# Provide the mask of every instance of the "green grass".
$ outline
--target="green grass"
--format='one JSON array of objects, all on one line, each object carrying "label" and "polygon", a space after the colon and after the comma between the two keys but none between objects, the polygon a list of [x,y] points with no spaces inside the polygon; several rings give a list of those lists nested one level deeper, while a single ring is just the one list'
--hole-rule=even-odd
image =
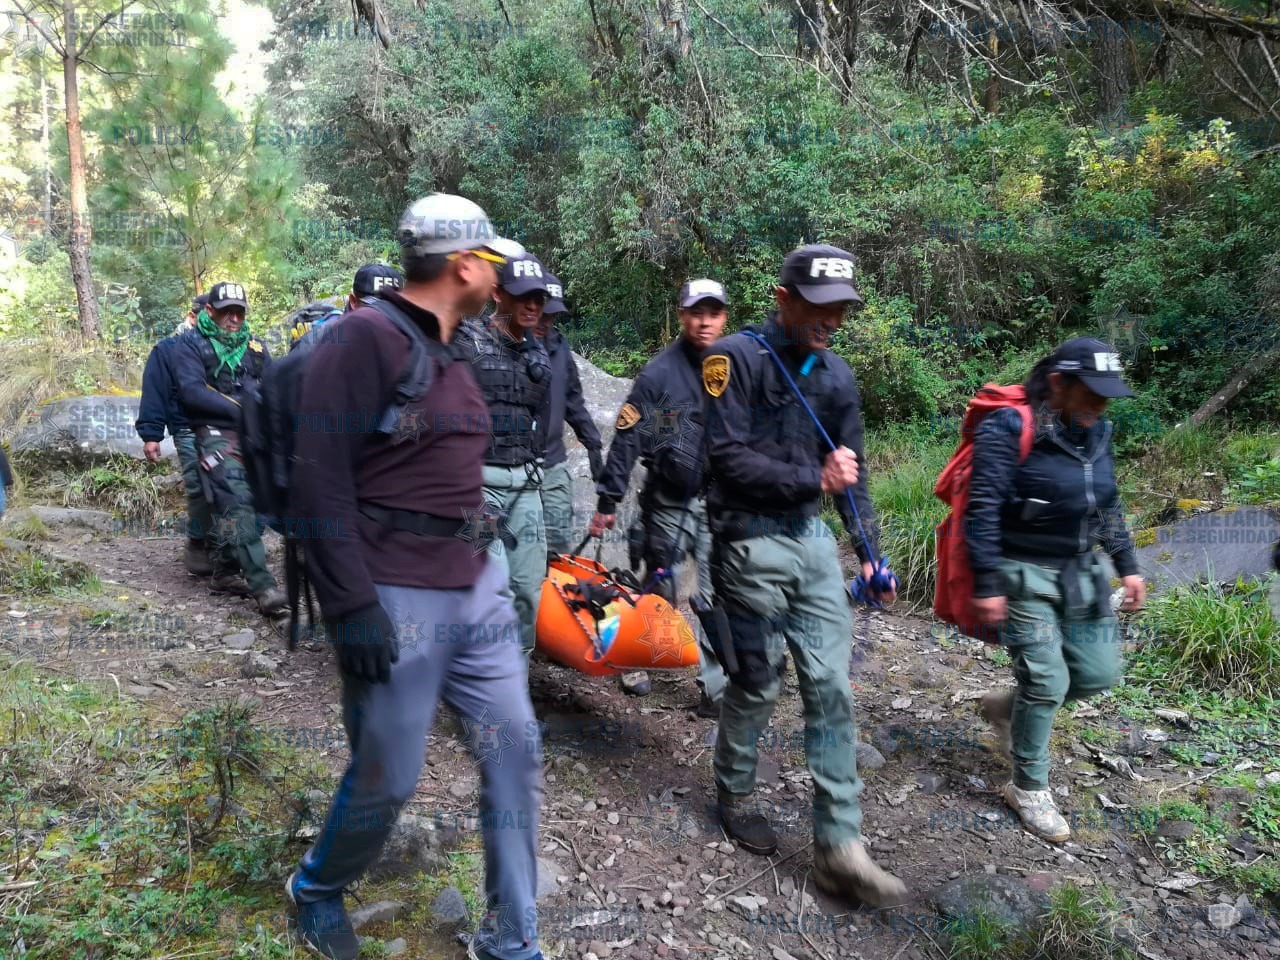
[{"label": "green grass", "polygon": [[[171,723],[151,722],[133,705],[118,699],[115,690],[40,676],[23,663],[0,668],[0,699],[7,707],[0,727],[0,810],[7,829],[0,832],[0,858],[7,880],[33,883],[30,888],[9,896],[2,954],[22,938],[28,958],[201,956],[286,958],[297,956],[283,923],[279,879],[303,848],[291,840],[302,821],[297,806],[305,788],[327,785],[329,777],[317,766],[261,736],[248,707],[231,705],[195,712]],[[136,745],[115,731],[140,729],[152,735]],[[176,732],[158,739],[159,729]]]},{"label": "green grass", "polygon": [[14,463],[25,479],[24,498],[26,502],[59,503],[63,506],[101,510],[121,517],[150,519],[181,512],[183,508],[180,488],[161,489],[156,482],[159,477],[173,472],[173,466],[165,463],[151,464],[119,453],[89,466],[46,465],[36,457],[25,455]]},{"label": "green grass", "polygon": [[1142,622],[1150,636],[1136,656],[1130,670],[1138,677],[1172,690],[1184,687],[1232,692],[1250,698],[1273,698],[1280,694],[1280,626],[1266,601],[1267,583],[1239,582],[1226,587],[1214,583],[1176,588],[1150,601]]},{"label": "green grass", "polygon": [[1119,902],[1107,887],[1100,887],[1085,891],[1071,883],[1065,883],[1050,893],[1050,909],[1040,920],[1025,930],[1011,929],[984,913],[955,920],[944,932],[946,939],[945,947],[949,960],[1136,960],[1136,956],[1124,942],[1119,932],[1121,918]]},{"label": "green grass", "polygon": [[0,543],[0,596],[35,598],[53,595],[64,597],[95,596],[101,594],[101,584],[99,579],[87,565],[74,561],[57,560],[34,547],[19,550]]}]

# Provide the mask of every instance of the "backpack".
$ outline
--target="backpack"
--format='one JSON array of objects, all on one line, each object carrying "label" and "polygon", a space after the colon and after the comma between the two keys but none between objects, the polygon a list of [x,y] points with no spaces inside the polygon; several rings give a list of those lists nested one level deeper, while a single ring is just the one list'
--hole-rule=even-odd
[{"label": "backpack", "polygon": [[[259,383],[241,396],[240,442],[246,476],[257,512],[266,524],[284,537],[285,579],[291,614],[288,648],[295,649],[301,596],[305,591],[309,631],[315,623],[312,592],[303,568],[301,542],[297,523],[291,523],[289,516],[296,414],[307,365],[317,346],[337,328],[326,323],[312,328],[295,343],[288,354],[268,365]],[[448,352],[444,345],[424,335],[420,327],[395,305],[380,299],[369,304],[409,338],[409,358],[395,388],[393,402],[383,413],[376,432],[395,435],[403,407],[426,394],[433,381],[437,362],[447,362]]]},{"label": "backpack", "polygon": [[960,444],[940,475],[934,489],[935,495],[950,506],[952,512],[935,529],[935,549],[937,565],[937,580],[933,612],[942,621],[956,625],[966,635],[992,643],[997,642],[996,631],[991,625],[974,623],[970,605],[974,590],[974,578],[970,564],[964,528],[972,470],[975,433],[984,418],[998,410],[1011,407],[1018,410],[1022,418],[1019,463],[1025,462],[1030,453],[1035,436],[1035,419],[1022,385],[1003,386],[987,383],[969,403],[963,421]]},{"label": "backpack", "polygon": [[289,350],[293,351],[311,330],[317,325],[344,315],[343,312],[327,301],[317,301],[301,307],[290,316],[287,323],[290,339]]}]

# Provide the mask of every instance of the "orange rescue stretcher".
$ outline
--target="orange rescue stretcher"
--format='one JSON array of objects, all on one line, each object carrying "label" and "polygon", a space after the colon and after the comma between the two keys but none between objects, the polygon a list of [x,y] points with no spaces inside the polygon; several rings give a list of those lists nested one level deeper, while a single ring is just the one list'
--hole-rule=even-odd
[{"label": "orange rescue stretcher", "polygon": [[536,625],[536,649],[556,662],[592,676],[612,675],[634,670],[679,669],[697,665],[699,658],[697,639],[683,615],[659,595],[642,593],[641,585],[629,571],[611,571],[598,561],[599,549],[596,560],[577,555],[557,555],[552,558],[542,589]]}]

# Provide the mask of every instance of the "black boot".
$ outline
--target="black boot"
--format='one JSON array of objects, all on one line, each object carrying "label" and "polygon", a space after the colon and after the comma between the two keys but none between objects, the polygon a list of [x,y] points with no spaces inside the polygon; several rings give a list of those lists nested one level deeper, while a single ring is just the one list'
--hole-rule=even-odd
[{"label": "black boot", "polygon": [[195,576],[210,576],[213,572],[213,567],[208,555],[206,541],[202,539],[188,538],[185,545],[183,560],[186,571]]},{"label": "black boot", "polygon": [[719,812],[726,833],[744,850],[758,856],[772,855],[777,849],[777,835],[764,815],[751,808],[750,795],[738,796],[718,790]]}]

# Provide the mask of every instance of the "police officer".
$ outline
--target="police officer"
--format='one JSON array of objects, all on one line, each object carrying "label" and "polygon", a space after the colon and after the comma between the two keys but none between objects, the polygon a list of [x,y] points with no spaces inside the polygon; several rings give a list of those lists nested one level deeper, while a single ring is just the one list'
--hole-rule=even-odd
[{"label": "police officer", "polygon": [[316,327],[370,303],[388,291],[399,290],[403,287],[403,278],[399,271],[387,265],[374,263],[364,265],[356,271],[351,292],[347,296],[344,309],[340,310],[327,301],[316,301],[301,308],[293,315],[289,333],[291,351],[298,340]]},{"label": "police officer", "polygon": [[563,288],[558,278],[547,273],[548,299],[536,331],[550,355],[551,379],[546,404],[538,420],[543,437],[544,471],[541,496],[548,554],[569,552],[573,516],[573,483],[569,472],[564,437],[564,424],[568,423],[588,453],[592,482],[598,479],[603,466],[602,443],[598,430],[586,408],[579,373],[571,350],[552,319],[569,313],[563,301]]},{"label": "police officer", "polygon": [[[834,536],[818,516],[822,494],[833,496],[869,580],[876,551],[872,530],[860,536],[845,491],[852,487],[859,515],[868,522],[872,515],[865,471],[859,469],[864,438],[859,395],[849,365],[826,348],[850,307],[864,303],[855,287],[853,255],[831,246],[812,245],[793,250],[785,259],[774,295],[778,309],[755,332],[771,345],[838,449],[830,450],[766,347],[743,331],[712,345],[702,363],[708,456],[711,475],[708,508],[713,538],[712,572],[721,628],[712,639],[729,669],[713,763],[720,815],[727,832],[747,851],[765,856],[775,851],[778,839],[766,816],[752,809],[760,731],[768,727],[778,694],[786,644],[794,660],[804,711],[807,761],[814,783],[815,881],[824,892],[880,907],[902,901],[906,886],[872,862],[861,842],[860,782],[855,763],[856,734],[848,678],[853,625]],[[872,598],[892,601],[892,591]]]},{"label": "police officer", "polygon": [[[211,288],[207,305],[199,312],[195,329],[182,334],[173,353],[173,371],[184,412],[195,436],[201,483],[214,512],[210,535],[214,544],[212,590],[254,596],[261,612],[270,617],[285,611],[286,599],[268,568],[250,490],[238,448],[239,394],[249,381],[258,381],[271,357],[260,341],[252,336],[246,319],[247,303],[242,284],[222,281]],[[237,562],[248,587],[232,572]]]},{"label": "police officer", "polygon": [[1055,715],[1065,701],[1086,698],[1111,687],[1122,674],[1120,626],[1110,607],[1110,573],[1093,549],[1096,544],[1107,550],[1124,585],[1124,610],[1140,609],[1146,592],[1120,504],[1111,447],[1111,424],[1101,417],[1111,398],[1134,396],[1122,378],[1119,357],[1109,344],[1089,337],[1066,341],[1034,367],[1025,384],[1027,399],[1037,417],[1029,455],[1021,457],[1022,415],[1013,407],[986,416],[975,433],[973,465],[963,529],[974,579],[972,607],[977,623],[1000,626],[997,634],[1010,653],[1017,685],[1013,692],[989,693],[983,699],[980,712],[993,726],[1014,773],[1002,796],[1030,832],[1057,844],[1070,838],[1070,827],[1057,808],[1048,781],[1050,736]]},{"label": "police officer", "polygon": [[138,417],[135,423],[135,430],[144,443],[144,454],[150,462],[160,462],[160,446],[166,430],[173,439],[181,467],[187,506],[187,535],[183,557],[185,569],[194,576],[209,576],[213,571],[206,538],[211,528],[212,516],[201,486],[195,446],[195,437],[188,423],[174,380],[171,358],[181,333],[193,328],[197,315],[207,304],[208,294],[201,294],[194,298],[185,321],[175,330],[174,334],[159,341],[150,352],[144,368]]},{"label": "police officer", "polygon": [[542,584],[546,573],[546,550],[540,496],[542,457],[537,425],[550,385],[550,361],[546,350],[534,333],[548,297],[546,273],[539,259],[527,252],[506,261],[492,296],[497,310],[487,318],[470,318],[458,331],[459,347],[472,361],[474,374],[490,411],[491,437],[483,474],[485,504],[478,504],[476,513],[495,514],[501,537],[488,545],[507,565],[511,595],[520,621],[522,647],[528,656],[536,644],[535,626]]},{"label": "police officer", "polygon": [[[659,568],[671,568],[691,552],[695,558],[700,593],[711,598],[710,541],[703,487],[702,385],[699,366],[704,352],[720,337],[727,319],[727,297],[723,285],[709,278],[690,281],[682,287],[677,304],[682,335],[644,366],[616,419],[616,431],[598,487],[597,511],[588,530],[594,537],[615,526],[617,504],[624,498],[637,455],[646,465],[646,480],[640,496],[639,537],[647,584]],[[698,716],[716,717],[726,681],[724,672],[699,628],[700,666]],[[672,570],[672,576],[659,581],[655,592],[673,601],[678,570]]]}]

